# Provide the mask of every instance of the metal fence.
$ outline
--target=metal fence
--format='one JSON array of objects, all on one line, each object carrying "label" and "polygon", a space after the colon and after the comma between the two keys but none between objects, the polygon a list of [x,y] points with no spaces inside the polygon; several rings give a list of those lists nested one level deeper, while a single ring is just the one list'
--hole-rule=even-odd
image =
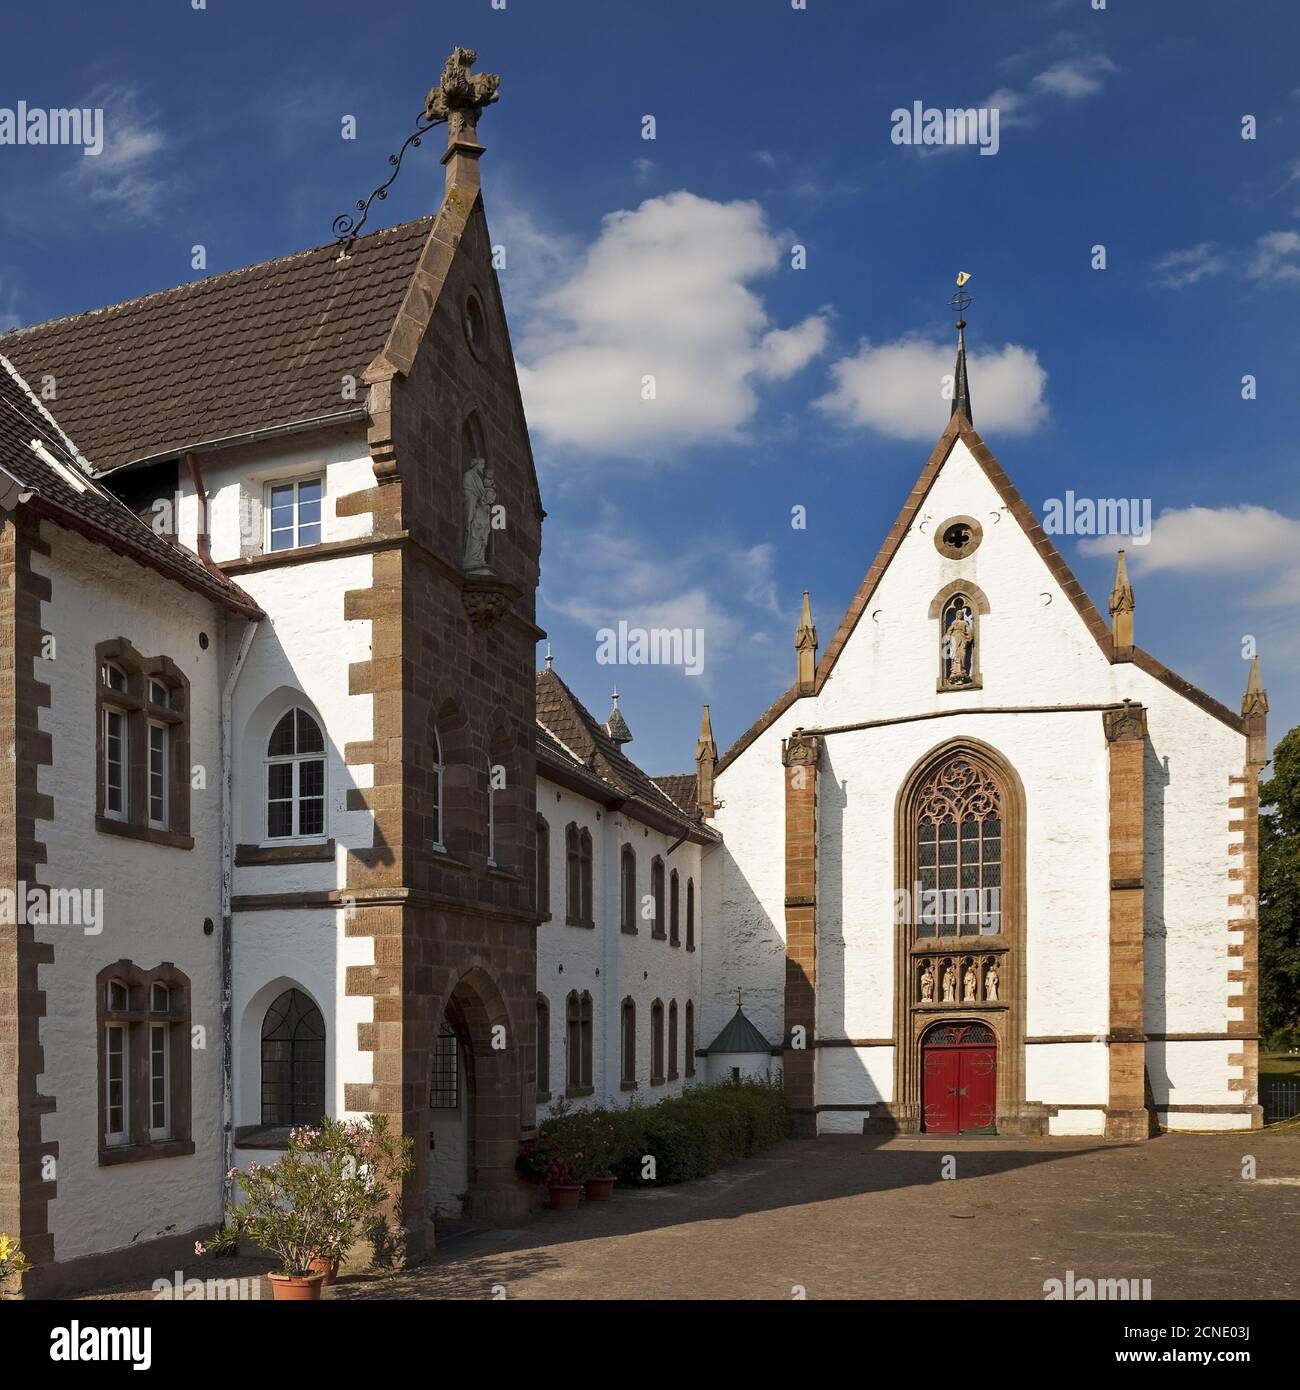
[{"label": "metal fence", "polygon": [[1259,1092],[1265,1124],[1271,1124],[1300,1114],[1300,1077],[1280,1075],[1260,1074],[1259,1079]]}]

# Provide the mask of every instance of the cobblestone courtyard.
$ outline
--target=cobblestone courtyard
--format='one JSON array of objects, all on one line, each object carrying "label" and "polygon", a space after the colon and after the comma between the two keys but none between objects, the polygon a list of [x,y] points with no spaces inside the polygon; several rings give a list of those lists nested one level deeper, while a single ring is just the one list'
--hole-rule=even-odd
[{"label": "cobblestone courtyard", "polygon": [[[1300,1131],[1229,1136],[1166,1136],[1146,1144],[1123,1146],[1082,1139],[879,1142],[855,1137],[791,1142],[700,1182],[673,1188],[618,1192],[608,1204],[585,1204],[577,1213],[542,1213],[527,1229],[465,1232],[444,1239],[433,1262],[405,1273],[347,1278],[326,1294],[328,1298],[480,1299],[503,1287],[508,1299],[785,1299],[801,1285],[810,1299],[976,1297],[1041,1299],[1050,1278],[1150,1278],[1153,1299],[1300,1298]],[[223,1278],[265,1270],[253,1260],[191,1260],[185,1276]],[[146,1286],[103,1292],[99,1297],[148,1297]],[[956,1178],[940,1178],[944,1155],[955,1156]],[[1244,1156],[1255,1156],[1257,1177],[1242,1178]]]}]

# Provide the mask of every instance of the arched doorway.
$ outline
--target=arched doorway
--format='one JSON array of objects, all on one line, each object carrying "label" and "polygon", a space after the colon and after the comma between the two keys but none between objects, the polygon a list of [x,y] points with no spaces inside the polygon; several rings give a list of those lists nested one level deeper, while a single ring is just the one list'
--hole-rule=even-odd
[{"label": "arched doorway", "polygon": [[937,1134],[996,1133],[997,1091],[997,1045],[993,1031],[980,1021],[957,1021],[934,1024],[925,1032],[921,1044],[922,1132]]}]

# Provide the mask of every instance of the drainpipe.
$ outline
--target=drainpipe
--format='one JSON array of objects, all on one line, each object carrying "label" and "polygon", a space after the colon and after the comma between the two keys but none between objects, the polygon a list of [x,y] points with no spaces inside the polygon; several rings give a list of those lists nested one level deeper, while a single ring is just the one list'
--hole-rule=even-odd
[{"label": "drainpipe", "polygon": [[221,937],[222,1115],[222,1215],[230,1206],[233,1188],[229,1174],[234,1166],[233,1085],[233,942],[232,919],[233,871],[233,780],[232,713],[234,691],[259,625],[259,618],[246,621],[239,647],[222,691],[221,706]]}]

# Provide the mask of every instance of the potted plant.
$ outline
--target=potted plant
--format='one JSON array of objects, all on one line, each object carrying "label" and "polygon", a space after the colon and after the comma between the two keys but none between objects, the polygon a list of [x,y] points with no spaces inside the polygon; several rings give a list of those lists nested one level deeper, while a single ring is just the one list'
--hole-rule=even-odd
[{"label": "potted plant", "polygon": [[577,1208],[582,1190],[581,1183],[574,1180],[575,1174],[574,1162],[562,1152],[556,1152],[547,1175],[551,1208],[555,1210],[573,1210]]},{"label": "potted plant", "polygon": [[593,1110],[575,1115],[571,1122],[574,1128],[573,1142],[583,1155],[578,1177],[583,1184],[585,1199],[595,1201],[609,1201],[617,1178],[612,1170],[617,1145],[615,1128],[608,1114],[600,1110]]},{"label": "potted plant", "polygon": [[521,1143],[516,1162],[516,1171],[524,1181],[539,1185],[547,1182],[558,1151],[556,1145],[545,1135]]},{"label": "potted plant", "polygon": [[18,1241],[5,1233],[0,1232],[0,1299],[5,1298],[4,1287],[11,1278],[26,1271],[30,1266],[22,1251]]}]

